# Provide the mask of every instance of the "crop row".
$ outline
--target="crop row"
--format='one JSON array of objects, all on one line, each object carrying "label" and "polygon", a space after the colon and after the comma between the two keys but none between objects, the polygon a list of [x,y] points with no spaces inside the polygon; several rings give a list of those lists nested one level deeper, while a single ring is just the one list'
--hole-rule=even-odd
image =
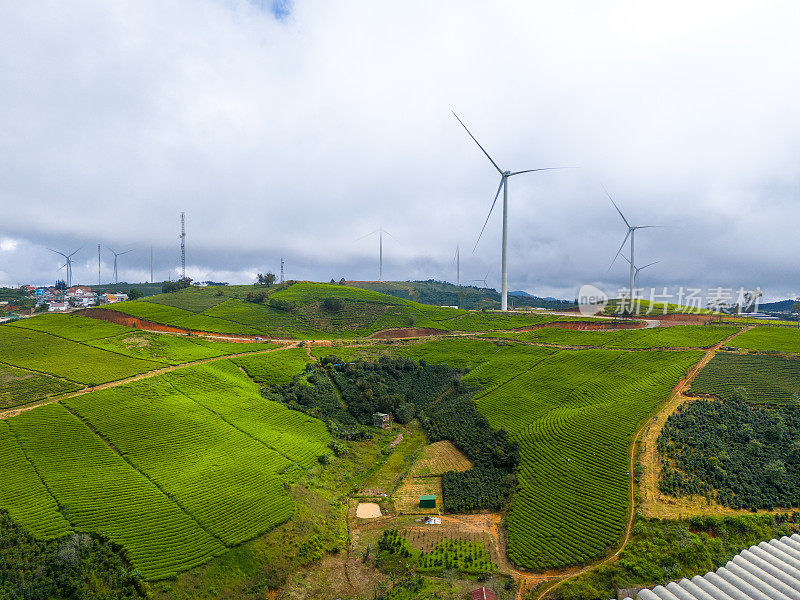
[{"label": "crop row", "polygon": [[227,545],[233,545],[262,533],[291,515],[292,504],[279,473],[292,468],[292,463],[275,451],[227,423],[217,415],[174,388],[169,381],[159,378],[100,391],[69,399],[66,404],[90,423],[95,430],[117,448],[131,464],[143,473],[207,529]]},{"label": "crop row", "polygon": [[6,509],[14,521],[40,538],[49,539],[59,537],[70,531],[70,525],[59,511],[57,503],[44,485],[18,444],[14,435],[7,422],[0,420],[0,471],[3,475],[3,480],[0,486],[0,507]]},{"label": "crop row", "polygon": [[30,318],[18,320],[9,326],[39,331],[77,342],[99,339],[131,332],[131,328],[108,322],[81,316],[76,314],[54,314],[45,314]]},{"label": "crop row", "polygon": [[726,353],[718,353],[712,359],[698,374],[692,383],[691,392],[698,394],[712,394],[728,400],[743,392],[746,400],[752,403],[779,404],[797,404],[800,400],[800,359],[771,355],[753,354],[745,355]]},{"label": "crop row", "polygon": [[202,563],[223,551],[224,546],[143,475],[130,465],[61,405],[52,403],[7,420],[23,450],[60,506],[64,515],[75,530],[96,532],[123,546],[132,564],[148,578],[155,579],[171,576],[177,572]]},{"label": "crop row", "polygon": [[789,353],[800,353],[800,330],[796,327],[769,327],[759,326],[744,332],[731,341],[731,345],[746,349],[752,349],[756,350]]},{"label": "crop row", "polygon": [[[580,350],[554,353],[528,369],[521,365],[518,374],[477,399],[478,406],[493,426],[505,428],[519,442],[521,459],[518,471],[518,493],[513,500],[508,518],[509,554],[517,564],[537,570],[561,567],[596,558],[617,541],[623,530],[628,503],[629,483],[627,449],[636,428],[667,396],[676,383],[701,356],[699,352],[629,352],[606,350]],[[494,361],[489,360],[480,369],[489,371]]]},{"label": "crop row", "polygon": [[644,329],[605,331],[591,331],[573,330],[549,327],[523,333],[511,334],[506,336],[523,341],[572,346],[643,349],[656,348],[707,348],[719,343],[739,330],[735,327],[687,325]]},{"label": "crop row", "polygon": [[49,396],[80,389],[79,385],[52,377],[44,374],[28,371],[0,363],[0,408],[5,408],[27,403]]},{"label": "crop row", "polygon": [[120,379],[162,367],[164,363],[127,357],[41,332],[17,327],[1,326],[0,331],[0,362],[55,375],[76,382],[86,384],[95,384]]}]

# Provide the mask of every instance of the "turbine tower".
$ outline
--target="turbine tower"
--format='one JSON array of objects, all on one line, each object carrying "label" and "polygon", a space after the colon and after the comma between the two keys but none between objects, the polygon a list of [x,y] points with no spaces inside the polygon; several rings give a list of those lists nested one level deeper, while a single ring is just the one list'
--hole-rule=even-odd
[{"label": "turbine tower", "polygon": [[501,278],[501,310],[505,312],[508,308],[507,295],[508,290],[507,281],[507,256],[508,234],[508,179],[513,176],[526,173],[548,170],[561,169],[571,167],[555,167],[531,169],[519,171],[507,171],[502,170],[481,145],[454,111],[451,111],[473,140],[489,160],[501,176],[501,180],[498,189],[486,220],[476,242],[475,247],[476,248],[499,196],[501,189],[503,190],[503,212],[502,235]]},{"label": "turbine tower", "polygon": [[457,246],[456,251],[456,255],[455,259],[456,259],[457,281],[457,286],[460,287],[460,249],[458,245]]},{"label": "turbine tower", "polygon": [[110,246],[108,249],[114,254],[114,265],[113,269],[114,275],[114,282],[115,284],[119,283],[118,278],[118,257],[128,253],[134,249],[130,249],[123,252],[117,252],[113,250]]},{"label": "turbine tower", "polygon": [[633,291],[635,287],[635,277],[636,273],[635,266],[634,241],[635,231],[639,229],[660,227],[651,225],[641,226],[632,226],[625,217],[606,190],[606,194],[624,222],[628,229],[620,247],[609,267],[610,269],[620,254],[627,240],[630,238],[630,260],[628,261],[630,265],[630,282],[629,293],[633,299]]},{"label": "turbine tower", "polygon": [[[661,261],[655,261],[641,267],[634,267],[634,285],[638,279],[640,271],[656,264]],[[626,262],[631,263],[627,256],[622,255]]]},{"label": "turbine tower", "polygon": [[186,275],[185,262],[185,240],[186,236],[185,231],[185,213],[181,211],[181,233],[180,237],[181,243],[181,261],[182,275],[182,279],[185,279]]},{"label": "turbine tower", "polygon": [[101,245],[99,242],[97,247],[98,251],[98,285],[101,285]]},{"label": "turbine tower", "polygon": [[280,263],[280,283],[284,283],[284,260],[285,259],[281,258]]},{"label": "turbine tower", "polygon": [[66,267],[66,278],[67,288],[72,287],[72,258],[80,249],[80,248],[74,251],[68,255],[59,251],[53,249],[47,248],[51,251],[64,257],[66,261],[65,263],[59,270]]},{"label": "turbine tower", "polygon": [[359,241],[368,237],[376,233],[380,234],[379,235],[379,281],[383,282],[382,266],[383,258],[383,234],[385,233],[391,237],[394,238],[390,233],[381,227],[359,238],[354,241]]}]

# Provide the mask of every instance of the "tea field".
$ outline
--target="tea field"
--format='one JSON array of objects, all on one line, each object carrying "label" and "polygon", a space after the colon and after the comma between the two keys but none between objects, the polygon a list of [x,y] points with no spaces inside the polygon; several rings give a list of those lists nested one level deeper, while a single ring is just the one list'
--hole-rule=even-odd
[{"label": "tea field", "polygon": [[47,375],[18,368],[0,363],[0,409],[16,406],[51,396],[80,389],[80,385]]},{"label": "tea field", "polygon": [[784,353],[800,353],[800,330],[796,327],[776,327],[756,327],[744,332],[731,341],[730,345],[744,349]]},{"label": "tea field", "polygon": [[754,354],[743,355],[731,353],[718,353],[712,359],[700,372],[692,383],[690,392],[694,394],[710,394],[725,399],[731,399],[742,393],[748,403],[778,404],[800,404],[800,358],[785,358],[781,356]]}]

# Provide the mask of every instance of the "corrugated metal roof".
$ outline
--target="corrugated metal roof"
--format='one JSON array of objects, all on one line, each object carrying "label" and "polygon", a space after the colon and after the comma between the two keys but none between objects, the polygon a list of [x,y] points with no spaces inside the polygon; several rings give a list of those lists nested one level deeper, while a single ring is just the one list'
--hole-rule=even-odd
[{"label": "corrugated metal roof", "polygon": [[665,586],[658,586],[651,590],[642,590],[636,595],[635,600],[800,600],[800,535],[795,534],[759,544],[743,551],[718,570],[705,575],[670,583]]}]

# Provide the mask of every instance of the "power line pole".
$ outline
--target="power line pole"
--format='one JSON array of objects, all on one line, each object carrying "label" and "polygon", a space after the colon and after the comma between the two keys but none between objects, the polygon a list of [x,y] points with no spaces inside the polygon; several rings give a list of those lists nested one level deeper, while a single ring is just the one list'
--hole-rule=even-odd
[{"label": "power line pole", "polygon": [[280,263],[280,283],[284,283],[284,260],[285,259],[281,258]]},{"label": "power line pole", "polygon": [[184,280],[186,276],[185,265],[185,240],[186,236],[185,231],[185,213],[181,211],[181,236],[180,234],[181,242],[181,257],[182,277]]}]

